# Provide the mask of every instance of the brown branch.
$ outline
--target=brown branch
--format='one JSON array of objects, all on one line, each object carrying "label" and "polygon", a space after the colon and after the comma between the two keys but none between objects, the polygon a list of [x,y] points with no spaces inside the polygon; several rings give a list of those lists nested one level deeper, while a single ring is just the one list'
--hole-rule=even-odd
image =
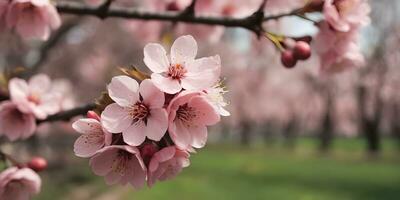
[{"label": "brown branch", "polygon": [[57,113],[53,115],[48,116],[46,119],[37,121],[38,124],[45,122],[66,121],[68,121],[72,119],[73,117],[81,115],[85,115],[88,111],[92,110],[97,106],[93,103],[91,103],[89,104],[68,110]]},{"label": "brown branch", "polygon": [[[95,7],[88,6],[81,3],[67,2],[59,2],[56,6],[60,13],[70,14],[84,16],[95,16],[103,19],[104,18],[112,17],[129,19],[152,20],[175,22],[180,22],[196,24],[213,25],[218,25],[228,27],[241,27],[252,31],[257,34],[261,34],[262,28],[262,22],[279,19],[283,17],[297,15],[300,9],[296,9],[290,12],[277,15],[265,16],[263,12],[258,10],[253,14],[247,17],[241,18],[222,17],[206,16],[198,16],[187,14],[181,14],[188,11],[187,9],[182,12],[171,12],[167,11],[163,13],[157,12],[142,11],[137,9],[117,8],[110,8],[106,10]],[[190,4],[194,6],[195,1]],[[192,9],[190,5],[188,9]]]}]

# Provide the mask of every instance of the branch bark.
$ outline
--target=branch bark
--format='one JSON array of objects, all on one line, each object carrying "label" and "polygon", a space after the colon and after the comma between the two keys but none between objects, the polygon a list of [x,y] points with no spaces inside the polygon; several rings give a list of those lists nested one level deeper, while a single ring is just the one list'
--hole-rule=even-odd
[{"label": "branch bark", "polygon": [[110,8],[105,10],[100,7],[93,7],[85,5],[81,3],[67,2],[59,2],[56,6],[60,13],[70,14],[84,16],[95,16],[102,19],[112,17],[129,19],[152,20],[175,22],[180,22],[196,24],[213,25],[218,25],[228,27],[239,27],[247,29],[259,34],[262,32],[262,22],[273,20],[288,16],[297,15],[301,9],[296,9],[290,12],[277,15],[265,16],[263,12],[258,10],[253,14],[247,17],[241,18],[220,17],[208,16],[199,16],[187,14],[182,14],[182,12],[171,12],[167,11],[163,13],[145,11],[123,8]]}]

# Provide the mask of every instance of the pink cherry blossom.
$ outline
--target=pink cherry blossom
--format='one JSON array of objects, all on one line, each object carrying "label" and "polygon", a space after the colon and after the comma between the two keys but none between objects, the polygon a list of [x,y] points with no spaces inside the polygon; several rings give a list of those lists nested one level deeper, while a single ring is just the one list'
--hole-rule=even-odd
[{"label": "pink cherry blossom", "polygon": [[133,146],[137,146],[143,143],[146,137],[155,141],[159,141],[164,135],[168,126],[167,111],[163,108],[165,99],[163,93],[155,87],[151,80],[147,79],[143,81],[140,85],[133,79],[127,76],[118,76],[113,78],[111,82],[108,86],[108,91],[110,96],[116,103],[107,106],[101,115],[102,123],[106,130],[112,133],[118,133],[122,132],[124,141],[128,144]]},{"label": "pink cherry blossom", "polygon": [[36,38],[46,40],[49,38],[51,30],[57,29],[61,24],[61,20],[59,15],[55,7],[51,4],[50,0],[12,0],[7,11],[6,22],[8,28],[14,28],[18,34],[25,38]]},{"label": "pink cherry blossom", "polygon": [[327,22],[337,31],[346,32],[350,31],[351,26],[363,26],[367,25],[370,21],[369,14],[371,10],[367,0],[325,0],[324,4],[323,13]]},{"label": "pink cherry blossom", "polygon": [[78,132],[83,134],[75,141],[74,146],[74,151],[77,156],[82,157],[90,157],[103,147],[111,144],[112,137],[111,133],[107,132],[101,125],[99,116],[95,115],[94,118],[88,118],[80,119],[72,124],[72,127]]},{"label": "pink cherry blossom", "polygon": [[184,91],[175,97],[170,103],[168,107],[169,119],[169,126],[168,130],[171,138],[179,149],[185,150],[192,147],[197,148],[201,148],[205,145],[207,138],[207,127],[205,126],[213,125],[220,121],[220,117],[219,115],[212,105],[202,93],[196,92],[190,92]]},{"label": "pink cherry blossom", "polygon": [[190,166],[189,156],[190,156],[188,152],[177,149],[175,146],[171,146],[162,149],[154,154],[150,162],[148,170],[148,176],[147,183],[150,188],[157,180],[164,181],[170,179],[174,177],[181,172],[183,168]]},{"label": "pink cherry blossom", "polygon": [[135,147],[124,145],[116,145],[114,146],[108,146],[97,152],[90,160],[90,165],[92,169],[95,174],[101,176],[105,176],[106,183],[110,185],[120,183],[118,184],[126,185],[127,183],[131,184],[134,188],[139,188],[143,186],[146,180],[146,168],[140,155],[139,150]]},{"label": "pink cherry blossom", "polygon": [[32,113],[39,119],[45,119],[48,115],[56,113],[60,110],[60,93],[52,92],[51,87],[51,81],[47,75],[40,74],[33,76],[27,83],[25,80],[18,78],[14,78],[10,80],[9,84],[9,88],[11,99],[18,107],[18,109],[25,113]]},{"label": "pink cherry blossom", "polygon": [[41,185],[41,180],[37,173],[32,170],[28,168],[22,168],[20,169],[16,167],[12,167],[7,169],[0,173],[0,199],[5,200],[29,200],[34,195],[39,193]]},{"label": "pink cherry blossom", "polygon": [[218,55],[210,57],[206,57],[198,59],[195,59],[197,52],[197,44],[195,40],[192,36],[188,35],[186,36],[182,36],[175,40],[171,48],[171,54],[169,59],[165,50],[160,44],[152,43],[145,46],[144,51],[144,61],[147,67],[149,67],[152,72],[151,78],[155,85],[162,91],[170,94],[174,94],[182,90],[182,88],[188,90],[201,90],[213,86],[218,80],[220,74],[221,66],[220,58]]},{"label": "pink cherry blossom", "polygon": [[0,104],[0,135],[5,135],[9,140],[14,141],[18,139],[25,139],[33,135],[36,129],[36,120],[33,114],[27,113],[22,112],[18,109],[16,104],[10,101],[5,101]]},{"label": "pink cherry blossom", "polygon": [[358,43],[359,32],[359,28],[353,28],[348,32],[340,32],[330,28],[330,25],[326,22],[322,22],[318,25],[320,30],[315,38],[314,45],[318,55],[320,56],[321,72],[325,74],[330,74],[344,71],[347,69],[363,66],[365,62]]}]

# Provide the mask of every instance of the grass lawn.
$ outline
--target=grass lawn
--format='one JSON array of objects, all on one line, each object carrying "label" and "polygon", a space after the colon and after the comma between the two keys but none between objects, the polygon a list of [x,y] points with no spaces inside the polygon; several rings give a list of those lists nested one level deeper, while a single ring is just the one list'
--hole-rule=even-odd
[{"label": "grass lawn", "polygon": [[[309,140],[301,140],[298,148],[293,152],[283,150],[277,147],[273,148],[254,147],[249,149],[240,148],[229,145],[220,146],[210,145],[191,158],[191,166],[183,171],[183,173],[174,180],[157,184],[151,189],[146,189],[135,191],[129,188],[118,186],[106,187],[101,177],[97,177],[91,174],[86,160],[80,160],[76,167],[72,166],[65,169],[63,175],[52,171],[50,175],[45,175],[43,193],[35,199],[41,200],[54,199],[96,199],[109,193],[109,197],[103,199],[169,200],[187,199],[192,200],[216,199],[239,200],[248,199],[293,200],[348,200],[352,199],[373,200],[377,199],[381,200],[400,199],[400,157],[389,142],[385,142],[384,154],[381,158],[369,159],[362,153],[362,142],[353,140],[338,141],[331,155],[325,156],[314,153],[315,143]],[[85,195],[72,195],[78,191]]]}]

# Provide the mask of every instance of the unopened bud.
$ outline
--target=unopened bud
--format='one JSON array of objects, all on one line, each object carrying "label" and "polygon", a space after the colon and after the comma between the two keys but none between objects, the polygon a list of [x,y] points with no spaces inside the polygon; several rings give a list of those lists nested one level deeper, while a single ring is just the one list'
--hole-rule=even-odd
[{"label": "unopened bud", "polygon": [[100,121],[100,117],[96,112],[92,111],[88,111],[87,113],[87,117],[92,119],[96,119],[96,120]]},{"label": "unopened bud", "polygon": [[31,159],[27,165],[27,166],[33,170],[38,172],[41,171],[45,170],[47,168],[48,164],[46,160],[44,158],[40,157],[35,157]]},{"label": "unopened bud", "polygon": [[309,44],[303,41],[298,41],[294,47],[293,51],[293,55],[296,59],[301,60],[307,60],[311,55],[311,48]]},{"label": "unopened bud", "polygon": [[177,3],[175,2],[170,2],[167,6],[167,11],[179,11],[180,9]]},{"label": "unopened bud", "polygon": [[296,65],[297,61],[297,60],[294,56],[292,51],[290,50],[285,50],[285,51],[281,53],[281,61],[283,65],[287,68],[292,68]]}]

